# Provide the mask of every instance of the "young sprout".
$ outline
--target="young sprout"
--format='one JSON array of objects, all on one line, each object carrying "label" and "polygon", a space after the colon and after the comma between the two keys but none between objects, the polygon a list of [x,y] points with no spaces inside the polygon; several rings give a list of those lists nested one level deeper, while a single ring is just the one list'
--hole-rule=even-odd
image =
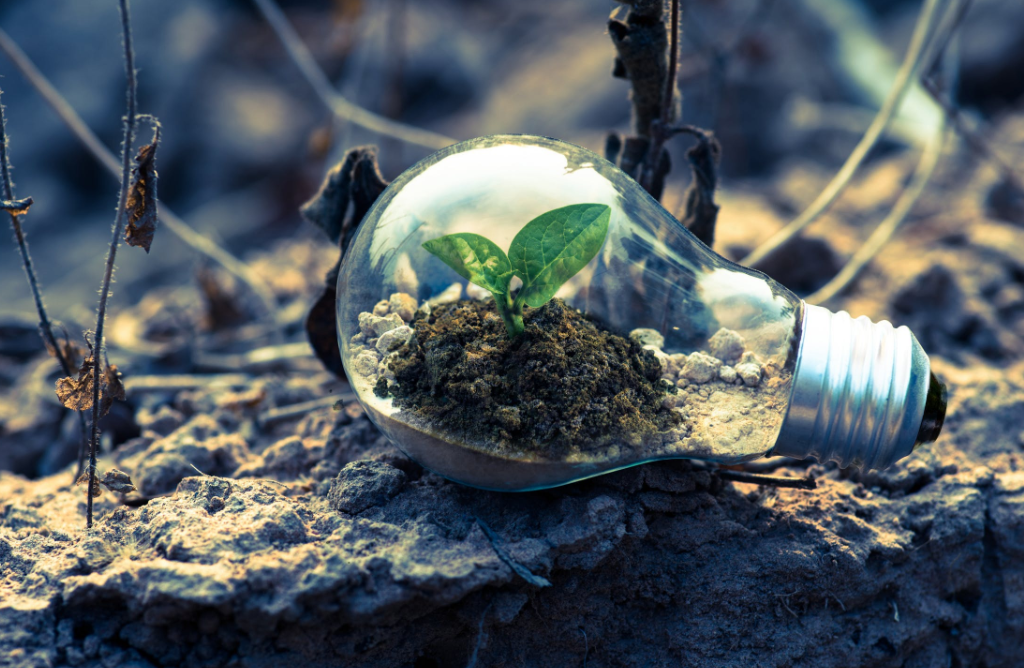
[{"label": "young sprout", "polygon": [[[611,209],[606,205],[589,203],[572,205],[548,211],[526,224],[513,239],[507,254],[489,239],[475,233],[458,233],[430,240],[422,244],[425,249],[439,258],[465,279],[489,291],[494,298],[497,310],[504,322],[510,338],[515,338],[524,332],[523,313],[524,304],[536,309],[549,301],[563,284],[590,262],[602,246],[607,235]],[[509,286],[513,276],[518,276],[524,283],[514,299]]]}]

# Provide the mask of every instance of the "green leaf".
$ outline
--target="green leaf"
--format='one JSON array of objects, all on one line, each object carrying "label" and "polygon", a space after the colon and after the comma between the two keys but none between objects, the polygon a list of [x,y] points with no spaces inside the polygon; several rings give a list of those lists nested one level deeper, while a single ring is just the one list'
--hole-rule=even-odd
[{"label": "green leaf", "polygon": [[535,308],[549,301],[564,283],[590,262],[600,249],[607,234],[611,208],[602,204],[577,204],[549,211],[530,221],[513,239],[508,253],[512,268],[525,284],[516,300]]},{"label": "green leaf", "polygon": [[507,294],[513,273],[508,257],[498,246],[483,236],[471,233],[459,233],[430,240],[422,244],[425,249],[439,258],[464,278],[494,294]]}]

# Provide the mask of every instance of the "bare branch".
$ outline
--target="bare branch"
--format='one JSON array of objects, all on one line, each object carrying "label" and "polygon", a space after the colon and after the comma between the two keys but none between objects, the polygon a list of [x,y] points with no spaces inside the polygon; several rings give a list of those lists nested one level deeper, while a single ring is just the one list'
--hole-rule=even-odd
[{"label": "bare branch", "polygon": [[805,299],[810,304],[821,304],[835,297],[851,283],[893,237],[924,191],[940,159],[945,142],[948,125],[960,118],[951,104],[947,102],[929,73],[941,59],[944,73],[952,82],[956,77],[958,61],[955,55],[956,48],[948,48],[972,0],[966,0],[958,7],[954,6],[944,17],[942,28],[927,49],[927,64],[922,77],[922,85],[939,103],[945,111],[934,134],[926,145],[908,186],[901,194],[892,210],[839,273],[824,286]]},{"label": "bare branch", "polygon": [[904,221],[923,192],[932,175],[941,155],[946,136],[946,123],[942,121],[936,134],[926,147],[915,170],[910,184],[903,192],[888,215],[839,273],[824,286],[804,300],[810,304],[821,304],[827,302],[846,288],[873,259],[891,239]]},{"label": "bare branch", "polygon": [[[27,80],[37,91],[96,160],[115,176],[119,178],[121,168],[116,157],[103,144],[78,114],[6,32],[0,29],[0,48]],[[259,300],[268,320],[276,323],[277,311],[273,294],[265,282],[244,263],[232,255],[211,239],[195,230],[163,204],[159,202],[160,218],[164,225],[187,245],[218,263],[245,284]]]},{"label": "bare branch", "polygon": [[124,120],[124,131],[122,147],[121,185],[113,230],[100,291],[93,357],[93,393],[88,473],[90,492],[87,496],[87,528],[91,528],[93,523],[93,496],[91,492],[95,486],[100,410],[100,393],[103,361],[105,357],[103,351],[106,308],[119,243],[126,214],[126,203],[129,192],[131,172],[131,154],[135,133],[137,84],[130,18],[127,0],[119,0],[122,28],[126,76],[127,80],[126,102],[127,110]]},{"label": "bare branch", "polygon": [[804,212],[742,260],[741,265],[756,266],[783,246],[826,211],[840,195],[888,126],[911,84],[917,77],[922,68],[927,47],[935,34],[941,19],[940,7],[944,6],[949,0],[925,0],[916,24],[907,53],[887,96],[874,120],[844,164],[826,187]]},{"label": "bare branch", "polygon": [[[40,328],[46,343],[54,353],[65,374],[70,376],[73,372],[60,347],[57,343],[43,300],[37,277],[28,247],[28,242],[21,224],[21,215],[9,210],[10,217],[26,274],[35,303],[40,322]],[[0,103],[0,179],[2,179],[2,199],[13,202],[15,199],[13,185],[11,177],[7,144],[6,125],[3,105]]]},{"label": "bare branch", "polygon": [[961,112],[945,97],[931,78],[926,78],[921,82],[925,89],[943,109],[947,118],[957,133],[977,156],[992,163],[997,169],[1004,180],[1010,183],[1019,190],[1024,192],[1024,181],[1016,173],[1010,165],[998,155],[980,135],[969,127]]},{"label": "bare branch", "polygon": [[[39,325],[45,342],[56,358],[65,376],[73,376],[75,371],[64,353],[64,348],[58,344],[42,297],[42,293],[29,250],[28,241],[21,223],[21,216],[9,210],[12,226],[14,230],[26,275],[33,297],[39,319]],[[0,103],[0,179],[2,179],[3,196],[5,200],[14,200],[14,188],[10,167],[6,129],[6,120],[4,116],[2,103]],[[76,478],[82,474],[88,438],[87,425],[84,414],[79,411],[78,416],[80,431],[80,438]]]},{"label": "bare branch", "polygon": [[352,392],[345,392],[337,395],[316,399],[309,401],[277,408],[273,408],[262,412],[257,416],[256,422],[262,429],[275,423],[301,417],[313,411],[333,407],[356,400],[356,395]]},{"label": "bare branch", "polygon": [[337,92],[274,0],[253,0],[259,10],[275,32],[289,56],[321,101],[336,117],[382,135],[431,149],[439,149],[457,143],[455,139],[386,118],[352,103]]}]

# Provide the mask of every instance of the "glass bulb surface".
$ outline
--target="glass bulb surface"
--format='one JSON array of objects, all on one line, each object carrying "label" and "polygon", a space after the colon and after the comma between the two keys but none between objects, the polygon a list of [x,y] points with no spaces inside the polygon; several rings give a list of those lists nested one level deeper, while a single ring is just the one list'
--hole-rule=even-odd
[{"label": "glass bulb surface", "polygon": [[[343,261],[338,280],[338,332],[344,366],[354,390],[373,421],[400,448],[425,467],[458,482],[489,489],[522,491],[556,486],[641,463],[668,458],[693,458],[732,464],[763,456],[776,445],[789,403],[804,306],[797,296],[763,274],[726,261],[702,244],[629,176],[591,151],[553,139],[529,136],[489,136],[457,144],[429,156],[394,180],[367,214]],[[610,207],[607,235],[595,258],[563,284],[549,304],[525,311],[526,338],[505,342],[491,294],[468,281],[423,247],[424,242],[459,233],[480,234],[505,250],[525,224],[553,209],[586,203]],[[544,387],[516,384],[533,373],[547,379]],[[582,331],[595,350],[581,348]],[[480,376],[465,375],[479,360]],[[491,334],[476,338],[474,327]],[[513,293],[522,280],[512,278]]]}]

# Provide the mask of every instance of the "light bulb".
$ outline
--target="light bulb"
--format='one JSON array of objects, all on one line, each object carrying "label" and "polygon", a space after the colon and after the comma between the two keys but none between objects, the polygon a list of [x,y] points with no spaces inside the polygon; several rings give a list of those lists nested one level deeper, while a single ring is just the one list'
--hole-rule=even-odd
[{"label": "light bulb", "polygon": [[[938,436],[945,410],[944,388],[930,372],[928,358],[910,330],[809,305],[765,274],[728,262],[701,243],[628,175],[589,150],[546,137],[488,136],[453,145],[426,158],[394,180],[367,214],[342,263],[338,281],[338,334],[346,373],[368,415],[397,446],[423,466],[455,481],[487,489],[519,491],[547,488],[659,459],[688,458],[735,464],[771,454],[836,462],[843,466],[883,469]],[[454,234],[476,233],[508,251],[522,229],[541,215],[585,203],[595,215],[608,207],[607,230],[592,260],[559,287],[550,303],[524,310],[526,333],[518,337],[506,333],[491,293],[463,277],[422,244]],[[524,279],[521,271],[510,283],[509,304]]]}]

